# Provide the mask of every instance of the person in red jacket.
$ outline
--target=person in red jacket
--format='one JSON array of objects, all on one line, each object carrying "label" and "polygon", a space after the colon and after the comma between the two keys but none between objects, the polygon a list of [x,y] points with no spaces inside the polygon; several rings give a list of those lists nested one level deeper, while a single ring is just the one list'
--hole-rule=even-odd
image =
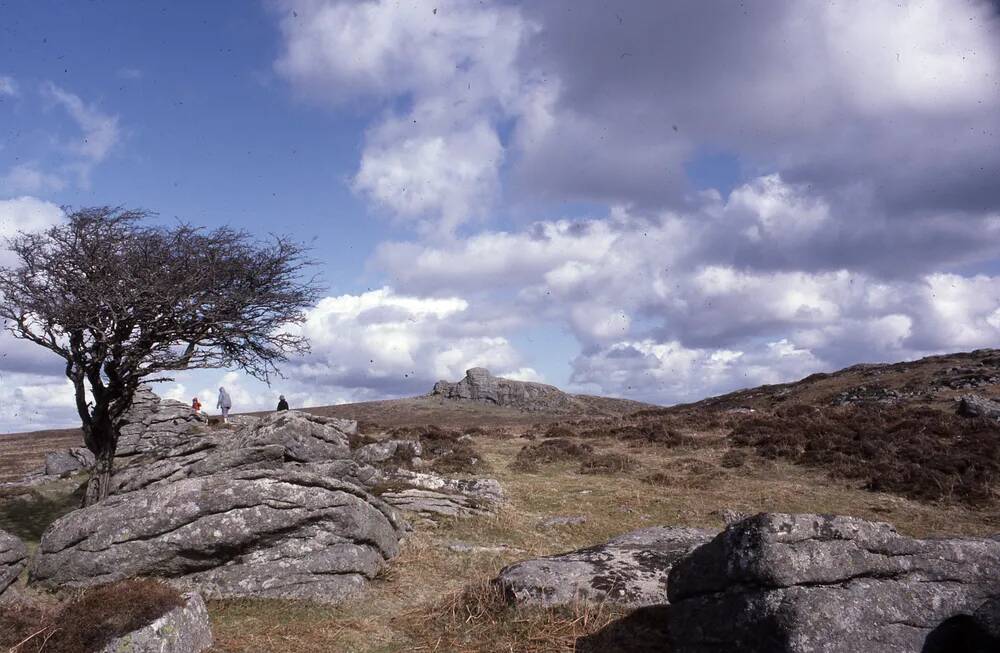
[{"label": "person in red jacket", "polygon": [[193,397],[192,403],[191,407],[196,414],[201,414],[202,405],[197,397]]}]

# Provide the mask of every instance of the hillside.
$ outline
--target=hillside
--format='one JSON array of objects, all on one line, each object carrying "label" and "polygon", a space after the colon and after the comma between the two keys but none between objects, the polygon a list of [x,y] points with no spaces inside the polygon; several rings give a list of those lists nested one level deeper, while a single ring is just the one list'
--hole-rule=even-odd
[{"label": "hillside", "polygon": [[783,405],[804,404],[816,406],[871,402],[897,405],[914,403],[944,409],[951,407],[958,398],[965,394],[974,393],[993,399],[1000,399],[1000,349],[982,349],[976,351],[927,357],[915,361],[879,364],[859,364],[831,373],[817,373],[791,383],[768,385],[738,391],[670,408],[668,412],[685,412],[691,410],[722,411],[736,409],[773,410]]}]

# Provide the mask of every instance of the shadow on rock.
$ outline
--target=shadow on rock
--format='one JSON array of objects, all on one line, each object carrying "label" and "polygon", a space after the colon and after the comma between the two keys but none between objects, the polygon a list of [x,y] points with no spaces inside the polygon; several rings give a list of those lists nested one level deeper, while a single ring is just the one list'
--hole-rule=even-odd
[{"label": "shadow on rock", "polygon": [[921,653],[951,653],[959,651],[966,653],[994,653],[1000,650],[1000,638],[994,637],[979,623],[973,617],[966,615],[959,615],[946,620],[928,634]]},{"label": "shadow on rock", "polygon": [[576,642],[576,652],[581,653],[668,653],[673,649],[670,645],[668,624],[670,606],[665,605],[657,605],[640,608],[622,618],[612,622],[596,633],[579,638]]}]

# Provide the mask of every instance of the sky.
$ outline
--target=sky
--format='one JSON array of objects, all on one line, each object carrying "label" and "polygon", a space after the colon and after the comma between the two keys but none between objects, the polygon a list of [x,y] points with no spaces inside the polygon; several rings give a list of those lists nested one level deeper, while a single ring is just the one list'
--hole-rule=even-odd
[{"label": "sky", "polygon": [[[283,377],[266,386],[235,370],[185,371],[155,390],[186,402],[197,394],[211,411],[219,385],[228,387],[238,411],[273,407],[280,392],[296,407],[425,394],[437,379],[457,380],[473,365],[513,378],[551,383],[568,390],[670,404],[864,362],[893,361],[1000,344],[1000,3],[984,0],[596,1],[323,0],[180,2],[0,2],[0,238],[60,223],[64,206],[119,205],[153,211],[159,224],[234,225],[261,238],[284,233],[312,245],[325,293],[302,325],[313,351],[282,365]],[[58,357],[3,334],[0,338],[0,433],[78,424]],[[0,247],[0,266],[14,262]]]}]

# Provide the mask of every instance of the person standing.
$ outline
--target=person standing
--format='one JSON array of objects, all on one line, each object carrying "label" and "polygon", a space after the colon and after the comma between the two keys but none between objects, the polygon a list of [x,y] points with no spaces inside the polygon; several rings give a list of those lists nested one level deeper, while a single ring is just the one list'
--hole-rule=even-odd
[{"label": "person standing", "polygon": [[230,396],[224,387],[219,387],[219,394],[217,404],[217,408],[221,410],[223,423],[228,423],[228,415],[232,406],[232,402]]},{"label": "person standing", "polygon": [[196,414],[200,414],[202,409],[202,405],[197,397],[194,397],[192,401],[192,409]]},{"label": "person standing", "polygon": [[284,396],[279,394],[279,401],[276,409],[278,412],[285,411],[289,410],[289,406]]}]

